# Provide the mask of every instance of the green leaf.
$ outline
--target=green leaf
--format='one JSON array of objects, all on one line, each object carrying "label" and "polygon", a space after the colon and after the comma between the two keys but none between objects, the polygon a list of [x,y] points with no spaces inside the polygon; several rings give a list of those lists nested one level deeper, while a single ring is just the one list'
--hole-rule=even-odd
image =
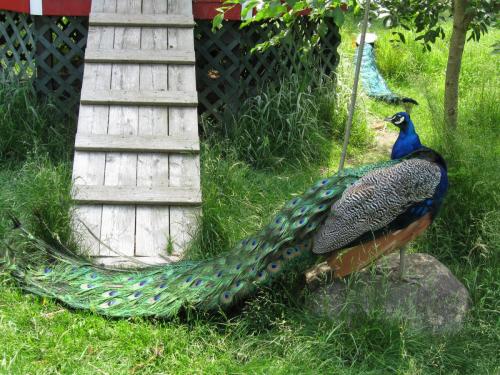
[{"label": "green leaf", "polygon": [[307,7],[307,5],[305,1],[298,1],[293,5],[292,10],[295,12],[299,12],[303,10]]},{"label": "green leaf", "polygon": [[222,20],[223,22],[224,15],[223,13],[219,13],[213,18],[212,27],[212,32],[214,32],[221,28],[222,26]]},{"label": "green leaf", "polygon": [[253,12],[253,10],[255,7],[259,2],[258,0],[251,0],[242,4],[242,8],[241,15],[242,19],[246,19],[248,12]]},{"label": "green leaf", "polygon": [[340,7],[337,7],[332,10],[332,14],[335,24],[340,27],[344,22],[344,14],[341,9]]},{"label": "green leaf", "polygon": [[327,34],[328,30],[328,26],[323,22],[322,22],[317,26],[318,33],[320,36],[321,37],[325,37]]}]

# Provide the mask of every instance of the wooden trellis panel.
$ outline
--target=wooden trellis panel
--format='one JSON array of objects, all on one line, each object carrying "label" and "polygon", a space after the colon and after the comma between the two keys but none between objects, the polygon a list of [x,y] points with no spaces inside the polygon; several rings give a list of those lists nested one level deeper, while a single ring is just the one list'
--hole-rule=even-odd
[{"label": "wooden trellis panel", "polygon": [[36,52],[36,62],[37,76],[35,82],[35,88],[37,92],[50,96],[60,109],[71,115],[75,113],[79,100],[79,92],[82,84],[83,68],[83,59],[87,36],[87,20],[82,17],[35,16],[36,41],[37,45]]},{"label": "wooden trellis panel", "polygon": [[[195,30],[195,43],[197,71],[197,83],[199,94],[200,112],[206,112],[218,119],[222,118],[222,113],[228,108],[232,111],[236,110],[243,99],[253,95],[267,82],[275,82],[284,77],[296,73],[300,74],[306,69],[318,69],[327,75],[334,70],[339,61],[337,50],[340,39],[338,28],[335,24],[330,23],[325,37],[321,38],[319,43],[305,59],[304,53],[298,50],[293,42],[284,42],[261,53],[249,53],[256,44],[265,40],[267,31],[259,25],[250,26],[244,29],[240,29],[241,22],[235,21],[225,22],[223,27],[215,33],[211,31],[212,26],[210,21],[199,21]],[[311,38],[313,34],[313,29],[311,24],[304,20],[298,22],[293,32],[294,38]]]},{"label": "wooden trellis panel", "polygon": [[75,228],[81,235],[81,242],[101,263],[114,265],[128,263],[127,257],[136,257],[149,264],[179,259],[194,232],[201,202],[197,105],[194,59],[193,23],[190,0],[111,0],[93,0],[92,7],[80,111],[73,172],[75,200],[78,204],[75,217]]},{"label": "wooden trellis panel", "polygon": [[32,32],[33,20],[31,16],[10,12],[0,11],[0,69],[7,78],[11,78],[12,75],[22,79],[31,77],[35,69],[35,46],[34,33]]},{"label": "wooden trellis panel", "polygon": [[83,73],[83,58],[86,42],[88,26],[86,17],[35,16],[5,11],[0,11],[0,69],[4,72],[3,76],[8,79],[14,77],[21,80],[33,80],[33,87],[39,94],[50,97],[60,110],[71,116],[75,115],[78,105]]}]

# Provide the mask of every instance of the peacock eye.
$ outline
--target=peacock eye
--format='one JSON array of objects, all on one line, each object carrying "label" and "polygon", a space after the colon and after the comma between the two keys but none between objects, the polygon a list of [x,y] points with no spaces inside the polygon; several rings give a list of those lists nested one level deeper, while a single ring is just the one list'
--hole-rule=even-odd
[{"label": "peacock eye", "polygon": [[398,116],[394,121],[394,123],[399,125],[399,124],[403,123],[405,119],[404,118],[403,116]]}]

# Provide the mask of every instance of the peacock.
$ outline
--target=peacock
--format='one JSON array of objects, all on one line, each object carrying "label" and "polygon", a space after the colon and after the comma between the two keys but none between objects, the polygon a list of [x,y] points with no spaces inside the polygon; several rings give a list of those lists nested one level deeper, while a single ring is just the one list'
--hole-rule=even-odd
[{"label": "peacock", "polygon": [[203,311],[225,310],[248,297],[259,288],[270,285],[278,278],[304,272],[320,260],[327,258],[335,276],[342,277],[364,267],[379,256],[401,248],[430,225],[442,204],[448,185],[446,163],[438,153],[422,145],[408,113],[400,112],[386,120],[400,128],[399,136],[393,147],[391,160],[344,170],[317,182],[301,195],[293,198],[263,227],[252,235],[240,241],[226,254],[207,260],[183,260],[175,263],[140,269],[106,269],[94,265],[86,259],[56,246],[51,246],[32,235],[17,222],[18,227],[29,246],[15,247],[15,242],[10,243],[5,259],[11,274],[21,288],[37,295],[56,299],[73,308],[90,310],[103,315],[115,317],[150,316],[173,317],[183,308],[193,308]]},{"label": "peacock", "polygon": [[[418,105],[418,102],[414,99],[396,94],[390,89],[379,71],[376,63],[374,46],[376,39],[376,35],[369,32],[366,36],[366,42],[363,48],[361,66],[360,72],[362,85],[367,95],[375,99],[387,102],[387,103],[401,105],[405,106],[406,110],[409,111],[412,105]],[[355,58],[359,52],[359,38],[358,36]]]}]

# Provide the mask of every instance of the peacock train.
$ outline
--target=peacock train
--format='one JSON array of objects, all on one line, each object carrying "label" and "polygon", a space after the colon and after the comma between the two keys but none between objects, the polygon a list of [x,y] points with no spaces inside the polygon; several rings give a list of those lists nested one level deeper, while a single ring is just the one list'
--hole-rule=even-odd
[{"label": "peacock train", "polygon": [[[31,235],[18,221],[15,226],[31,245],[17,248],[15,244],[6,245],[4,264],[21,288],[37,295],[56,299],[73,308],[91,310],[99,314],[116,317],[148,316],[173,317],[184,307],[208,311],[228,308],[251,295],[262,286],[271,285],[278,276],[286,277],[295,273],[303,273],[320,259],[327,259],[336,277],[343,277],[364,267],[379,256],[398,249],[403,249],[407,243],[421,233],[431,224],[443,202],[448,186],[446,162],[438,153],[422,145],[408,112],[399,112],[386,120],[399,128],[399,135],[392,149],[391,160],[344,170],[317,182],[301,195],[292,199],[263,227],[251,236],[240,241],[226,255],[199,261],[183,260],[176,263],[140,269],[117,270],[101,268],[61,247],[50,246]],[[42,264],[35,259],[51,259]]]}]

